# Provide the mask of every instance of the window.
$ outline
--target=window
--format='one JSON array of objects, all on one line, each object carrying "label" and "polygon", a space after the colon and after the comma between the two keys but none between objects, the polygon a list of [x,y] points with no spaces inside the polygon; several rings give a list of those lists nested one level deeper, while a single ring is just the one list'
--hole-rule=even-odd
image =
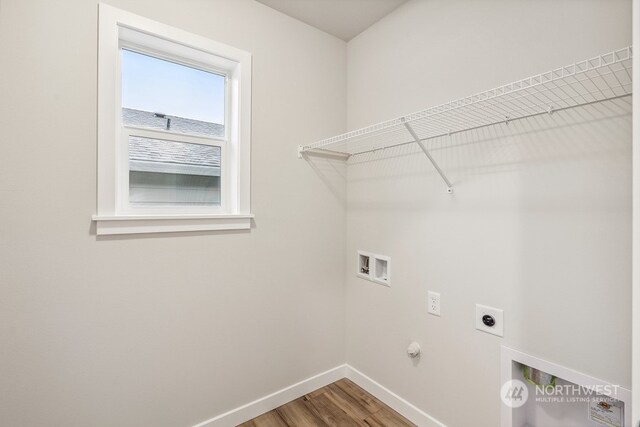
[{"label": "window", "polygon": [[250,228],[250,117],[251,55],[245,52],[100,3],[99,36],[98,119],[98,212],[95,216],[97,234],[113,234],[179,231],[245,229]]}]

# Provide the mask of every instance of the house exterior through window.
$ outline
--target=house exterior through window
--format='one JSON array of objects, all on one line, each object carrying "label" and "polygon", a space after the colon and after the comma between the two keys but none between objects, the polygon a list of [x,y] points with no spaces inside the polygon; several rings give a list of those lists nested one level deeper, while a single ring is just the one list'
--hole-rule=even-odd
[{"label": "house exterior through window", "polygon": [[98,187],[98,212],[95,216],[97,234],[114,234],[180,231],[250,229],[250,116],[251,56],[246,52],[101,4],[99,24]]}]

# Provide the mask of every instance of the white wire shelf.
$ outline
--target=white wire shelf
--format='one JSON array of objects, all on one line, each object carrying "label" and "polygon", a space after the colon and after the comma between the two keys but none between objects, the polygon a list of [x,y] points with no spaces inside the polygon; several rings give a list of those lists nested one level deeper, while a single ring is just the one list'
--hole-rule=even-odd
[{"label": "white wire shelf", "polygon": [[452,192],[452,185],[426,149],[424,142],[431,139],[535,116],[628,96],[632,95],[632,47],[627,47],[511,83],[506,85],[430,108],[411,114],[298,147],[299,156],[315,153],[333,154],[345,158],[388,148],[417,143],[436,169],[447,185],[448,191]]}]

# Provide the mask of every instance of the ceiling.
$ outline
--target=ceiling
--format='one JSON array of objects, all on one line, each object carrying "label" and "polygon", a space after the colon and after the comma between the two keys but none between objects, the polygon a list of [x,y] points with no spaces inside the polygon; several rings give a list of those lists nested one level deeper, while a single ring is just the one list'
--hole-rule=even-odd
[{"label": "ceiling", "polygon": [[256,0],[261,3],[346,41],[348,41],[388,14],[407,0]]}]

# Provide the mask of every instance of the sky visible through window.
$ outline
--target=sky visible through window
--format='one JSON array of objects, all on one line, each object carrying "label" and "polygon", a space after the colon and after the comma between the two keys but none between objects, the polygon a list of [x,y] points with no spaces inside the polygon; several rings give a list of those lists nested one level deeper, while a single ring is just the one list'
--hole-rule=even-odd
[{"label": "sky visible through window", "polygon": [[126,50],[122,48],[122,106],[126,108],[164,114],[213,123],[224,124],[224,106],[225,80],[223,76]]}]

